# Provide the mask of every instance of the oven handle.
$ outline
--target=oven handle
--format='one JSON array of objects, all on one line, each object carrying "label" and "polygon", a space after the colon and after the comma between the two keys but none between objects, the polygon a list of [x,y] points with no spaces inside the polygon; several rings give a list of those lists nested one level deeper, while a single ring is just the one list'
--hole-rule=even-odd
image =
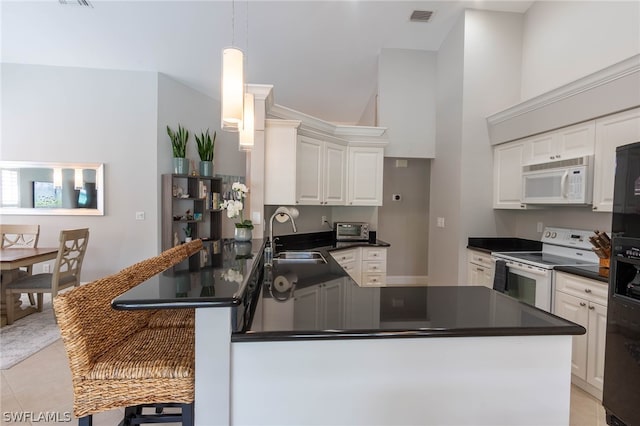
[{"label": "oven handle", "polygon": [[511,261],[507,261],[506,264],[507,267],[514,270],[519,271],[531,273],[537,275],[543,276],[547,276],[549,272],[549,270],[541,268],[536,267],[532,267],[530,268],[521,266]]}]

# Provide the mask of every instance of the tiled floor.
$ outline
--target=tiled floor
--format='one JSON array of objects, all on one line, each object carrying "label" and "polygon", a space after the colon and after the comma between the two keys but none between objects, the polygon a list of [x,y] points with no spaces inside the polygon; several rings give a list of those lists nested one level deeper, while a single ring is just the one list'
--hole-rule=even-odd
[{"label": "tiled floor", "polygon": [[[30,412],[35,413],[56,412],[61,420],[65,412],[72,413],[73,398],[70,372],[68,368],[66,355],[62,342],[60,340],[7,370],[2,370],[1,393],[1,401],[0,405],[2,413],[1,425],[63,425],[76,424],[75,420],[71,422],[46,422],[42,421],[21,423],[5,421],[5,412]],[[580,389],[572,385],[570,426],[606,426],[604,409],[598,401]],[[94,416],[94,426],[110,426],[117,425],[122,418],[123,410],[114,410]]]}]

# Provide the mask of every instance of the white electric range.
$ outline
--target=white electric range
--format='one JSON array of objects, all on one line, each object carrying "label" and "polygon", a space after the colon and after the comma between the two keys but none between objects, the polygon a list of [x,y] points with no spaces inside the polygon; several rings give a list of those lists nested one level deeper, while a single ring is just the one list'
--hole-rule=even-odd
[{"label": "white electric range", "polygon": [[[547,227],[544,231],[541,240],[543,244],[542,251],[530,252],[492,252],[492,258],[496,261],[503,261],[506,268],[506,288],[505,293],[524,302],[535,306],[548,312],[553,312],[553,299],[555,287],[554,268],[560,266],[596,265],[600,261],[593,251],[589,238],[593,233],[592,231]],[[502,263],[496,263],[496,274],[499,270]]]}]

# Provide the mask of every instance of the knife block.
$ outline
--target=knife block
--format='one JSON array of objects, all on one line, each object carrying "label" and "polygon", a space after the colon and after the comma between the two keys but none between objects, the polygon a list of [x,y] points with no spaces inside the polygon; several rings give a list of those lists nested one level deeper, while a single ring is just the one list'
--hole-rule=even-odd
[{"label": "knife block", "polygon": [[599,275],[603,277],[609,277],[610,263],[610,258],[606,257],[608,258],[600,258],[599,261]]}]

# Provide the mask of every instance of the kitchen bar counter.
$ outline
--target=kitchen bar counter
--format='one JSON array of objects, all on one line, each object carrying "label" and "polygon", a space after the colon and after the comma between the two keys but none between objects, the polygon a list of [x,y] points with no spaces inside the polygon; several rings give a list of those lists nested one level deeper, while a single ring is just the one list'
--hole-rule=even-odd
[{"label": "kitchen bar counter", "polygon": [[571,336],[584,333],[584,328],[483,287],[369,288],[358,287],[328,253],[338,248],[321,240],[311,243],[326,256],[326,265],[262,265],[262,240],[254,240],[249,247],[226,241],[212,258],[198,253],[171,272],[143,284],[115,299],[112,304],[117,309],[146,309],[196,307],[195,346],[195,424],[348,424],[352,425],[439,424],[535,424],[544,425],[569,424]]}]

